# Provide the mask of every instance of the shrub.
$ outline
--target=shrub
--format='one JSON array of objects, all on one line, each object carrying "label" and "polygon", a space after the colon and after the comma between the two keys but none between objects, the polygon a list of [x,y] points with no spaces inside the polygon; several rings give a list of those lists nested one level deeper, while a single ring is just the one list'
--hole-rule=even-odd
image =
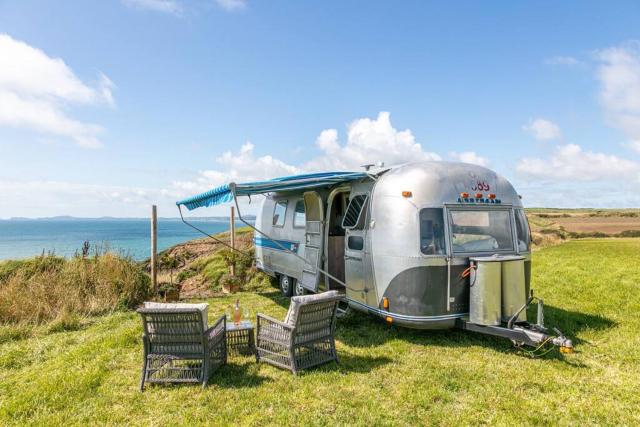
[{"label": "shrub", "polygon": [[43,323],[58,319],[61,330],[76,324],[74,316],[92,315],[119,309],[132,308],[138,305],[151,294],[150,279],[131,259],[110,253],[97,254],[88,258],[78,256],[68,259],[47,255],[12,265],[8,274],[4,268],[5,276],[0,283],[0,322],[23,323]]}]

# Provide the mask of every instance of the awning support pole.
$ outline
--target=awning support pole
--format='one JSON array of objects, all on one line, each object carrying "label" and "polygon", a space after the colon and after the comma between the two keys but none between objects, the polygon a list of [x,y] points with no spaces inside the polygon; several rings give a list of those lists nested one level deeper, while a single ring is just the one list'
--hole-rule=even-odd
[{"label": "awning support pole", "polygon": [[215,237],[195,226],[184,219],[183,214],[181,209],[181,205],[178,205],[179,213],[180,213],[180,217],[183,223],[197,231],[210,238],[216,242],[225,246],[229,248],[233,251],[238,252],[246,256],[250,256],[250,254],[240,250],[225,242]]}]

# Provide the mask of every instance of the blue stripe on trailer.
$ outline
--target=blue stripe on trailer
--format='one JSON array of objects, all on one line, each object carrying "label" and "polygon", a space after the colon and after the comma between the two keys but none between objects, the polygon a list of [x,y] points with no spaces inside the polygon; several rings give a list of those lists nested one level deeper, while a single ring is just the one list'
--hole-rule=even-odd
[{"label": "blue stripe on trailer", "polygon": [[299,246],[299,242],[284,240],[274,240],[263,237],[255,237],[254,240],[255,245],[260,247],[282,251],[286,251],[282,247],[295,253],[297,253]]}]

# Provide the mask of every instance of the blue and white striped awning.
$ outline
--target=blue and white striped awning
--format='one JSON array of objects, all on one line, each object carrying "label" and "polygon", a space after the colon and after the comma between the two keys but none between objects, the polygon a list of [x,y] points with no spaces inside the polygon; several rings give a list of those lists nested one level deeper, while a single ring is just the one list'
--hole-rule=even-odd
[{"label": "blue and white striped awning", "polygon": [[232,201],[235,196],[269,193],[272,192],[296,190],[311,188],[327,187],[345,182],[356,180],[368,177],[369,175],[363,172],[323,172],[317,173],[300,175],[277,178],[271,180],[265,181],[246,183],[231,183],[220,186],[203,193],[175,202],[178,206],[182,205],[191,210],[201,207],[208,207]]}]

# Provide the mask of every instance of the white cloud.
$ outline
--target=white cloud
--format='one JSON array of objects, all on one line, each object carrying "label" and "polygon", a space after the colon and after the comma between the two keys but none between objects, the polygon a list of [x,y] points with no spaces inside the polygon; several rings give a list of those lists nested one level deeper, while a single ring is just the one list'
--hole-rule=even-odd
[{"label": "white cloud", "polygon": [[449,157],[457,161],[479,165],[485,167],[489,165],[489,160],[485,157],[480,156],[472,151],[466,151],[464,152],[450,152]]},{"label": "white cloud", "polygon": [[432,160],[441,160],[440,156],[431,152],[424,151],[421,144],[417,143],[411,130],[397,130],[391,125],[389,112],[380,112],[376,119],[363,118],[358,119],[349,124],[347,128],[347,142],[343,145],[339,144],[338,132],[334,129],[323,130],[317,139],[316,144],[322,152],[322,156],[316,158],[304,165],[304,169],[311,170],[359,170],[361,165],[372,164],[382,161],[387,165],[394,165],[413,161]]},{"label": "white cloud", "polygon": [[518,163],[516,169],[522,176],[547,180],[589,181],[610,180],[619,180],[640,182],[640,163],[604,153],[588,151],[583,150],[579,145],[573,144],[557,146],[549,159],[536,158],[523,158]]},{"label": "white cloud", "polygon": [[247,1],[245,0],[215,0],[216,3],[222,8],[228,11],[232,11],[245,9],[247,6]]},{"label": "white cloud", "polygon": [[65,63],[62,59],[49,57],[42,51],[5,34],[0,34],[0,125],[33,130],[42,134],[67,137],[75,141],[77,145],[87,148],[96,148],[101,146],[98,136],[102,130],[100,126],[75,120],[67,115],[65,107],[69,105],[91,105],[100,104],[115,105],[112,93],[114,83],[105,75],[100,73],[98,85],[92,87],[82,82]]},{"label": "white cloud", "polygon": [[631,141],[626,144],[627,147],[635,151],[640,154],[640,140],[633,140],[635,141]]},{"label": "white cloud", "polygon": [[522,128],[536,138],[536,139],[545,141],[552,140],[557,140],[561,139],[561,131],[558,125],[551,121],[546,119],[540,118],[530,119],[529,123],[523,126]]},{"label": "white cloud", "polygon": [[577,59],[571,56],[553,56],[555,57],[547,58],[544,62],[550,65],[564,65],[571,66],[576,65],[580,63]]},{"label": "white cloud", "polygon": [[181,3],[175,0],[121,0],[127,6],[140,9],[152,10],[153,11],[177,15],[181,15],[183,11],[183,8]]},{"label": "white cloud", "polygon": [[596,58],[599,62],[597,77],[601,84],[600,99],[601,103],[604,108],[606,116],[610,123],[624,132],[632,141],[640,141],[640,42],[634,41],[618,47],[613,47],[596,52]]},{"label": "white cloud", "polygon": [[[255,156],[254,145],[250,143],[244,144],[238,152],[226,152],[215,160],[218,168],[202,171],[193,179],[174,182],[164,191],[177,199],[211,189],[213,187],[232,181],[245,182],[320,170],[361,170],[361,165],[382,161],[388,166],[412,161],[431,160],[441,160],[440,156],[434,153],[424,151],[421,145],[415,142],[415,138],[410,130],[397,130],[391,125],[389,113],[381,112],[376,119],[362,118],[354,121],[347,126],[347,141],[343,146],[339,142],[338,130],[334,129],[324,129],[316,139],[316,144],[323,154],[299,166],[288,164],[269,155]],[[476,161],[486,161],[486,159],[475,157]]]},{"label": "white cloud", "polygon": [[235,153],[228,151],[214,161],[219,165],[218,169],[200,171],[195,180],[185,181],[175,181],[167,192],[177,198],[208,190],[216,186],[233,181],[248,182],[301,173],[301,168],[288,164],[269,155],[259,156],[254,155],[254,144],[247,142],[241,146],[239,151]]}]

